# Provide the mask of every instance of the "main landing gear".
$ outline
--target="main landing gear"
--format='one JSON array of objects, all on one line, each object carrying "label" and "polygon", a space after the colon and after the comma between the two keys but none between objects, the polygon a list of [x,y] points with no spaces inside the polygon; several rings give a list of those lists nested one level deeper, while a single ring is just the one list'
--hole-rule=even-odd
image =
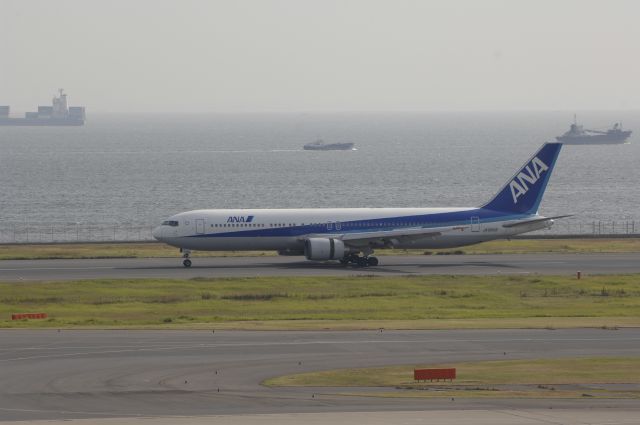
[{"label": "main landing gear", "polygon": [[376,266],[379,264],[377,257],[371,256],[359,256],[356,254],[349,254],[339,261],[345,265],[349,264],[353,264],[359,267]]},{"label": "main landing gear", "polygon": [[190,259],[189,259],[191,251],[187,249],[182,249],[180,250],[182,253],[182,257],[184,258],[183,262],[183,266],[187,268],[191,267],[192,263]]}]

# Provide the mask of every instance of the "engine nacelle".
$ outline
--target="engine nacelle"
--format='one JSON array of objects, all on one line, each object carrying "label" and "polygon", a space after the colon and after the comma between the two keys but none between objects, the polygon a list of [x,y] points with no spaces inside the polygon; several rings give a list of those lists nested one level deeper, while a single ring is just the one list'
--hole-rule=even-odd
[{"label": "engine nacelle", "polygon": [[304,251],[305,257],[309,260],[319,261],[332,260],[341,260],[345,255],[345,246],[342,240],[330,238],[310,238],[305,240]]}]

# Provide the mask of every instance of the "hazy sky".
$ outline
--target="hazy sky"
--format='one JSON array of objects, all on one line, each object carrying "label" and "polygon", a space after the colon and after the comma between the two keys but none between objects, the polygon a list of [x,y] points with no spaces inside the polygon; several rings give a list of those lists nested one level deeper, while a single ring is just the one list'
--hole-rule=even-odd
[{"label": "hazy sky", "polygon": [[0,104],[10,104],[15,111],[31,110],[38,104],[48,104],[56,88],[65,87],[73,105],[86,105],[89,112],[287,112],[394,111],[579,109],[640,109],[640,2],[635,0],[537,0],[429,1],[387,0],[275,0],[181,1],[137,0],[0,0]]}]

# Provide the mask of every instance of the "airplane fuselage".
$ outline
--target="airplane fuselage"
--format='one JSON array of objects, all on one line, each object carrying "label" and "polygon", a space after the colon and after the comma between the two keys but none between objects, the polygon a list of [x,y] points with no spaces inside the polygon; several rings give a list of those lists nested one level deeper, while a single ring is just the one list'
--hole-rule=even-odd
[{"label": "airplane fuselage", "polygon": [[439,235],[413,239],[406,241],[400,239],[388,247],[407,249],[412,248],[421,249],[455,247],[479,243],[485,241],[510,237],[517,234],[549,227],[550,222],[537,222],[526,226],[508,227],[502,226],[541,217],[536,215],[507,214],[475,207],[477,208],[359,208],[337,209],[239,209],[197,210],[181,213],[171,217],[161,226],[154,230],[154,236],[168,244],[182,248],[197,250],[276,250],[285,253],[303,253],[304,239],[312,237],[329,238],[352,234],[409,229],[448,229]]}]

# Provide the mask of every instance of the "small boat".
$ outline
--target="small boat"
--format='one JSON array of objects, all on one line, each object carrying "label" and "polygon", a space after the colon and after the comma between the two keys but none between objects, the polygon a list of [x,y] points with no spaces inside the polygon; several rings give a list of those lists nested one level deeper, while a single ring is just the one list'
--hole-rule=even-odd
[{"label": "small boat", "polygon": [[323,140],[319,139],[314,142],[304,145],[304,150],[354,150],[354,143],[325,143]]},{"label": "small boat", "polygon": [[574,115],[574,123],[571,125],[569,130],[561,136],[555,137],[559,141],[568,144],[624,144],[633,131],[628,130],[622,130],[622,123],[615,123],[612,128],[605,131],[584,129],[582,125],[578,125]]}]

